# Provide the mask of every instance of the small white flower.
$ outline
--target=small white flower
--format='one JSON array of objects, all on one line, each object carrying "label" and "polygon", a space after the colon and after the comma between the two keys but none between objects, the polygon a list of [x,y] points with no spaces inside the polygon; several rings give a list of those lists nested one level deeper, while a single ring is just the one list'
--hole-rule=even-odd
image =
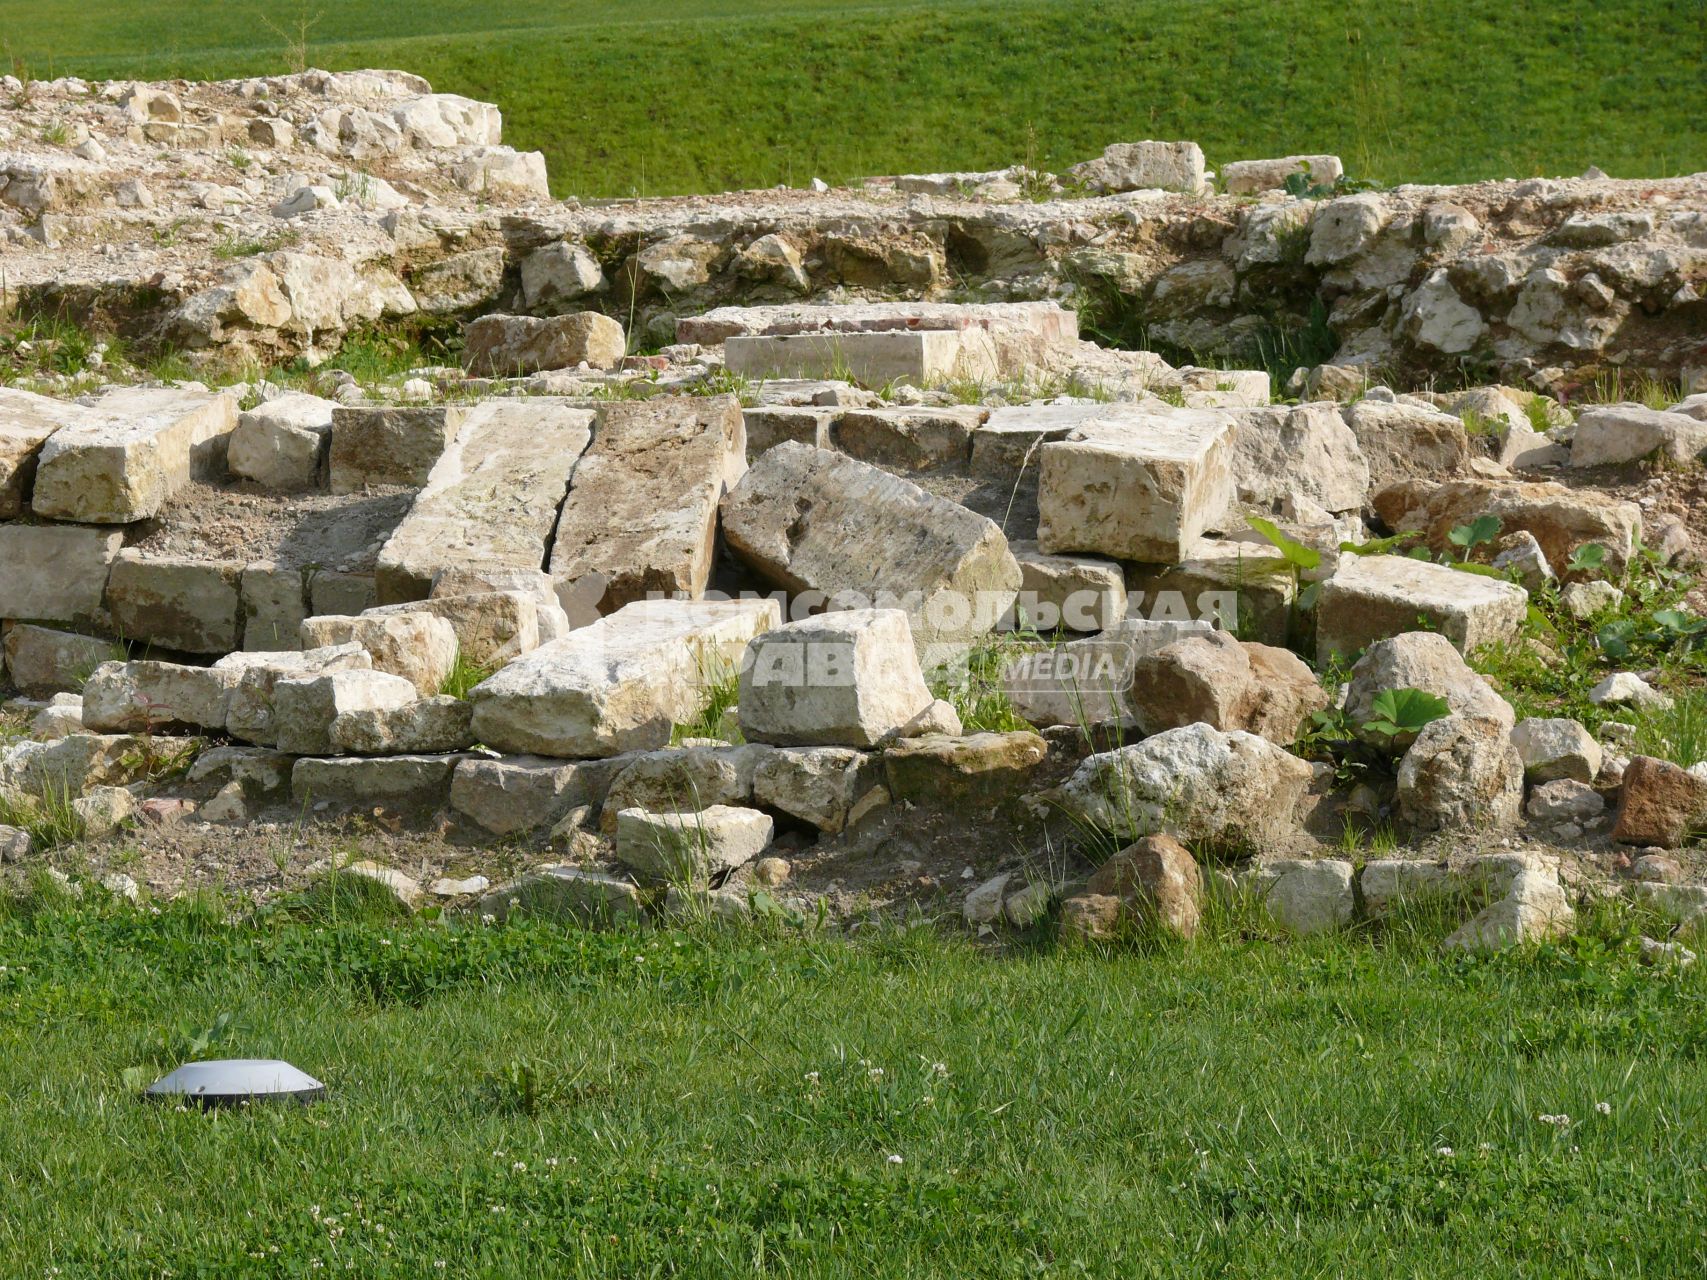
[{"label": "small white flower", "polygon": [[883,1068],[879,1067],[873,1067],[868,1070],[868,1077],[874,1080],[882,1079],[885,1073]]},{"label": "small white flower", "polygon": [[820,1073],[817,1071],[810,1071],[806,1073],[804,1078],[807,1082],[816,1085],[820,1080]]},{"label": "small white flower", "polygon": [[513,1172],[526,1172],[527,1166],[525,1162],[517,1160],[512,1163],[511,1168]]},{"label": "small white flower", "polygon": [[887,1155],[887,1163],[894,1165],[899,1165],[904,1163],[904,1157],[899,1154],[892,1154]]},{"label": "small white flower", "polygon": [[1436,1149],[1435,1154],[1444,1157],[1451,1157],[1455,1154],[1453,1148],[1449,1146],[1441,1146]]},{"label": "small white flower", "polygon": [[1549,1114],[1543,1113],[1537,1117],[1541,1123],[1553,1126],[1562,1129],[1570,1126],[1571,1121],[1568,1114]]},{"label": "small white flower", "polygon": [[480,924],[487,926],[493,925],[496,921],[496,916],[492,913],[482,913],[480,917]]},{"label": "small white flower", "polygon": [[1611,1115],[1612,1107],[1609,1101],[1600,1101],[1595,1104],[1595,1109],[1597,1113],[1603,1116]]},{"label": "small white flower", "polygon": [[946,1063],[940,1062],[934,1062],[931,1067],[931,1071],[935,1074],[939,1076],[945,1077],[950,1073]]}]

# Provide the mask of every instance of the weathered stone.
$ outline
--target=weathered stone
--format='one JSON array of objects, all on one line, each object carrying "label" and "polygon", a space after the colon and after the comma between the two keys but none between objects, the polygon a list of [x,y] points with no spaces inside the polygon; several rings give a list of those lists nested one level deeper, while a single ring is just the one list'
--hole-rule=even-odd
[{"label": "weathered stone", "polygon": [[1417,629],[1419,618],[1427,621],[1464,654],[1494,642],[1515,640],[1527,615],[1528,593],[1513,584],[1402,556],[1346,556],[1323,585],[1317,603],[1318,660],[1325,663],[1336,656],[1348,659],[1378,641]]},{"label": "weathered stone", "polygon": [[668,743],[673,725],[687,721],[700,710],[705,684],[734,669],[749,640],[780,623],[779,607],[771,600],[722,602],[665,600],[640,601],[519,658],[473,691],[475,737],[497,750],[567,757],[611,756],[627,750],[660,748]]},{"label": "weathered stone", "polygon": [[1117,852],[1092,875],[1086,886],[1088,894],[1111,896],[1122,902],[1125,912],[1143,926],[1185,939],[1195,938],[1201,919],[1202,874],[1198,864],[1186,848],[1169,835],[1148,836]]},{"label": "weathered stone", "polygon": [[1081,632],[1099,632],[1111,627],[1126,613],[1127,597],[1123,572],[1119,563],[1098,557],[1075,555],[1048,555],[1038,550],[1035,542],[1011,540],[1009,547],[1021,569],[1021,586],[1016,605],[1016,622],[1045,635],[1059,628]]},{"label": "weathered stone", "polygon": [[966,815],[991,813],[1029,789],[1031,778],[1048,757],[1048,744],[1038,735],[1024,730],[1003,733],[987,732],[964,735],[929,734],[896,742],[883,753],[882,762],[888,792],[895,803]]},{"label": "weathered stone", "polygon": [[1436,480],[1469,474],[1471,453],[1469,437],[1461,419],[1438,410],[1410,404],[1387,403],[1364,398],[1343,409],[1345,419],[1357,439],[1368,466],[1370,483],[1376,487],[1411,478]]},{"label": "weathered stone", "polygon": [[1205,164],[1202,150],[1196,143],[1187,141],[1142,141],[1110,144],[1098,159],[1075,165],[1068,172],[1072,178],[1095,192],[1104,193],[1157,189],[1195,194],[1204,188]]},{"label": "weathered stone", "polygon": [[287,754],[310,756],[332,755],[331,726],[340,716],[357,710],[401,707],[417,699],[416,688],[404,678],[376,670],[335,670],[319,674],[275,678],[272,688],[271,732],[274,745]]},{"label": "weathered stone", "polygon": [[355,616],[378,604],[376,579],[372,572],[334,570],[315,568],[308,573],[309,584],[310,616]]},{"label": "weathered stone", "polygon": [[82,421],[90,415],[80,406],[11,387],[0,386],[0,520],[14,520],[28,511],[39,455],[48,438],[65,425]]},{"label": "weathered stone", "polygon": [[1126,906],[1120,899],[1109,895],[1078,894],[1064,899],[1060,907],[1060,929],[1063,940],[1092,941],[1111,939],[1118,936],[1126,915]]},{"label": "weathered stone", "polygon": [[1491,904],[1446,939],[1443,945],[1449,950],[1494,951],[1531,941],[1568,934],[1574,927],[1575,915],[1555,872],[1529,869],[1514,880],[1507,896]]},{"label": "weathered stone", "polygon": [[463,751],[472,744],[471,707],[461,699],[443,695],[423,698],[397,706],[357,709],[340,712],[330,725],[328,739],[333,753],[370,756],[424,754]]},{"label": "weathered stone", "polygon": [[[121,787],[97,786],[88,789],[84,795],[71,800],[70,808],[82,837],[88,840],[101,840],[114,833],[131,820],[136,811],[136,800],[131,792]],[[136,889],[132,881],[132,893]]]},{"label": "weathered stone", "polygon": [[931,704],[932,696],[924,681],[905,614],[897,609],[862,609],[823,614],[794,622],[754,638],[742,663],[738,701],[742,731],[749,740],[787,745],[834,745],[869,748],[896,734]]},{"label": "weathered stone", "polygon": [[331,436],[335,402],[304,393],[290,393],[241,413],[229,442],[228,465],[233,474],[253,480],[267,488],[284,491],[315,489],[324,473]]},{"label": "weathered stone", "polygon": [[80,695],[64,693],[53,694],[48,704],[37,713],[30,722],[30,736],[40,741],[51,741],[85,731],[82,714],[83,700]]},{"label": "weathered stone", "polygon": [[263,651],[229,655],[214,664],[216,669],[234,672],[237,680],[229,696],[226,730],[232,737],[267,746],[275,744],[274,687],[279,679],[304,677],[344,670],[371,670],[371,657],[359,645],[349,644],[309,651]]},{"label": "weathered stone", "polygon": [[787,406],[762,406],[743,410],[743,418],[747,441],[747,457],[750,462],[780,443],[792,441],[823,449],[832,447],[832,427],[841,417],[843,410]]},{"label": "weathered stone", "polygon": [[246,650],[274,652],[300,647],[300,624],[309,615],[308,588],[304,572],[295,567],[281,567],[269,562],[257,562],[245,566],[240,576],[239,587],[243,619],[242,626],[243,645]]},{"label": "weathered stone", "polygon": [[99,617],[111,568],[123,543],[123,533],[101,529],[7,524],[0,524],[0,564],[6,567],[0,575],[0,616],[8,619],[75,622]]},{"label": "weathered stone", "polygon": [[1616,672],[1606,677],[1590,689],[1588,695],[1589,701],[1595,706],[1618,706],[1625,705],[1663,710],[1671,708],[1674,704],[1672,697],[1650,685],[1637,674],[1629,672]]},{"label": "weathered stone", "polygon": [[1681,847],[1687,839],[1707,831],[1707,779],[1672,763],[1639,754],[1625,767],[1613,839],[1624,844],[1655,846],[1670,849]]},{"label": "weathered stone", "polygon": [[1219,730],[1247,730],[1285,747],[1295,741],[1304,719],[1328,706],[1328,697],[1306,664],[1284,649],[1240,641],[1223,631],[1183,639],[1137,661],[1130,697],[1143,732],[1151,734],[1204,722]]},{"label": "weathered stone", "polygon": [[550,370],[573,368],[584,363],[596,369],[615,368],[626,353],[626,336],[620,323],[598,312],[584,311],[543,318],[495,314],[483,316],[467,324],[462,366],[472,375],[515,377]]},{"label": "weathered stone", "polygon": [[692,812],[652,812],[639,808],[626,808],[617,813],[615,858],[642,880],[703,886],[710,878],[750,862],[770,844],[774,823],[767,814],[748,808],[714,805]]},{"label": "weathered stone", "polygon": [[373,670],[406,678],[423,698],[437,695],[455,666],[458,650],[456,632],[447,620],[429,613],[414,612],[391,614],[367,614],[354,617],[325,616],[305,619],[299,632],[304,650],[354,643],[360,644],[372,657]]},{"label": "weathered stone", "polygon": [[1432,271],[1404,300],[1399,317],[1402,331],[1420,347],[1447,355],[1458,355],[1472,350],[1486,335],[1488,326],[1481,312],[1464,300],[1452,282],[1449,271],[1443,268]]},{"label": "weathered stone", "polygon": [[227,721],[230,695],[237,682],[237,674],[229,669],[187,666],[155,661],[109,661],[96,668],[83,688],[83,722],[90,731],[101,733],[155,732],[185,728],[197,728],[223,732]]},{"label": "weathered stone", "polygon": [[122,659],[124,650],[113,641],[26,624],[15,624],[5,632],[3,647],[6,671],[13,685],[27,697],[44,697],[62,691],[81,690],[89,675],[102,663]]},{"label": "weathered stone", "polygon": [[1600,818],[1606,807],[1604,798],[1588,784],[1568,778],[1561,778],[1534,786],[1526,806],[1527,816],[1533,821],[1545,823],[1584,822]]},{"label": "weathered stone", "polygon": [[1604,753],[1599,743],[1581,723],[1567,718],[1527,718],[1517,724],[1512,733],[1512,740],[1523,761],[1526,779],[1530,784],[1541,784],[1567,779],[1586,784],[1593,782],[1600,772]]},{"label": "weathered stone", "polygon": [[1442,830],[1496,831],[1514,827],[1520,818],[1523,795],[1523,761],[1511,743],[1509,723],[1498,719],[1453,714],[1424,726],[1399,763],[1396,797],[1399,814],[1412,826],[1421,831]]},{"label": "weathered stone", "polygon": [[1453,643],[1440,633],[1411,631],[1371,644],[1351,670],[1346,686],[1345,715],[1357,737],[1367,743],[1397,755],[1416,741],[1414,731],[1385,735],[1364,727],[1377,718],[1374,703],[1382,693],[1412,688],[1446,699],[1450,713],[1489,718],[1502,722],[1508,729],[1515,723],[1515,711],[1482,676],[1469,667]]},{"label": "weathered stone", "polygon": [[1000,681],[1017,714],[1035,726],[1068,725],[1085,728],[1112,722],[1123,728],[1137,728],[1138,717],[1129,694],[1137,663],[1148,655],[1187,637],[1205,635],[1213,629],[1206,621],[1155,621],[1127,616],[1103,633],[1018,657],[1005,664]]},{"label": "weathered stone", "polygon": [[1366,252],[1390,220],[1391,211],[1385,199],[1378,193],[1363,192],[1329,201],[1317,209],[1311,222],[1310,245],[1305,260],[1309,264],[1330,266],[1343,263]]},{"label": "weathered stone", "polygon": [[1467,479],[1443,484],[1420,482],[1399,483],[1377,490],[1371,502],[1381,520],[1397,532],[1422,531],[1427,546],[1438,554],[1456,551],[1450,540],[1451,531],[1487,514],[1500,520],[1503,534],[1526,532],[1535,538],[1550,566],[1565,566],[1579,547],[1593,542],[1606,548],[1606,570],[1614,575],[1621,573],[1642,533],[1641,509],[1633,503],[1591,491],[1550,483],[1506,483]]},{"label": "weathered stone", "polygon": [[1519,531],[1502,538],[1496,545],[1496,553],[1491,562],[1491,568],[1515,577],[1518,583],[1533,595],[1556,581],[1556,576],[1536,537],[1526,531]]},{"label": "weathered stone", "polygon": [[1688,464],[1707,452],[1707,422],[1679,412],[1653,410],[1633,403],[1587,407],[1579,414],[1571,444],[1570,464],[1578,468],[1622,464],[1652,458],[1675,464]]},{"label": "weathered stone", "polygon": [[483,917],[489,915],[499,920],[515,917],[539,917],[586,925],[607,926],[638,922],[642,914],[639,891],[631,882],[606,874],[577,867],[559,865],[537,868],[515,882],[499,886],[478,900],[475,910]]},{"label": "weathered stone", "polygon": [[597,771],[584,764],[529,756],[490,758],[475,756],[459,761],[450,790],[451,807],[493,835],[504,836],[548,829],[557,823],[572,809],[595,802],[602,794],[595,785]]},{"label": "weathered stone", "polygon": [[468,411],[459,406],[356,408],[339,406],[333,413],[329,466],[331,493],[342,495],[358,493],[371,486],[424,486],[429,482],[434,466],[461,430]]},{"label": "weathered stone", "polygon": [[132,387],[107,392],[89,411],[88,416],[55,432],[41,448],[32,502],[33,510],[43,517],[106,524],[131,523],[157,515],[169,498],[197,478],[214,474],[223,463],[227,438],[236,424],[236,399],[229,394]]},{"label": "weathered stone", "polygon": [[380,617],[403,614],[422,614],[444,619],[454,630],[460,658],[489,672],[500,668],[518,656],[540,646],[539,604],[535,596],[513,591],[491,591],[478,594],[445,596],[370,609],[365,616]]},{"label": "weathered stone", "polygon": [[1163,415],[1131,406],[1109,405],[1104,413],[1075,427],[1064,441],[1044,444],[1040,450],[1038,546],[1043,552],[1099,552],[1120,558],[1159,564],[1177,564],[1197,538],[1223,521],[1232,495],[1232,418],[1221,411],[1179,410]]},{"label": "weathered stone", "polygon": [[299,759],[292,770],[292,802],[304,806],[327,804],[335,808],[388,809],[419,813],[432,812],[445,804],[457,757],[441,755],[417,756],[399,755],[373,758]]},{"label": "weathered stone", "polygon": [[1357,511],[1364,506],[1371,472],[1360,444],[1336,406],[1327,402],[1290,407],[1270,406],[1229,410],[1234,422],[1231,463],[1235,492],[1241,502],[1265,511],[1278,510],[1283,502],[1305,497],[1330,512]]},{"label": "weathered stone", "polygon": [[883,408],[849,411],[841,415],[831,430],[831,446],[855,458],[889,470],[926,471],[946,467],[964,468],[968,464],[973,433],[986,417],[984,410],[969,405],[940,408]]},{"label": "weathered stone", "polygon": [[468,410],[460,429],[433,464],[423,488],[379,554],[375,577],[384,603],[421,599],[430,593],[435,577],[449,566],[476,571],[539,570],[573,471],[591,439],[594,414],[555,399],[488,400]]},{"label": "weathered stone", "polygon": [[1316,860],[1276,860],[1259,864],[1250,877],[1251,884],[1271,919],[1286,932],[1303,936],[1329,931],[1350,923],[1355,907],[1355,871],[1352,863],[1339,859]]},{"label": "weathered stone", "polygon": [[0,826],[0,863],[18,863],[28,857],[32,850],[32,840],[28,832],[11,826]]},{"label": "weathered stone", "polygon": [[104,735],[76,733],[49,743],[23,741],[0,749],[0,790],[13,790],[37,796],[53,791],[79,795],[89,786],[124,785],[143,779],[149,757],[145,740],[134,735]]},{"label": "weathered stone", "polygon": [[901,607],[907,614],[915,646],[927,663],[936,647],[963,644],[991,629],[1012,605],[1022,576],[1000,530],[993,522],[885,472],[837,454],[787,442],[763,455],[722,502],[723,530],[731,549],[770,582],[794,592],[818,592],[837,604],[865,608]]},{"label": "weathered stone", "polygon": [[523,301],[529,309],[537,311],[573,301],[602,290],[606,284],[604,273],[596,258],[584,246],[558,241],[535,250],[521,260],[520,277]]},{"label": "weathered stone", "polygon": [[241,647],[243,615],[240,590],[241,562],[151,558],[142,551],[127,549],[116,556],[108,582],[108,599],[115,627],[129,639],[149,642],[163,649],[202,654],[226,654]]},{"label": "weathered stone", "polygon": [[1331,187],[1345,175],[1340,157],[1330,154],[1291,155],[1280,158],[1228,162],[1220,166],[1220,177],[1227,194],[1246,195],[1281,189],[1293,175],[1301,175],[1313,186]]},{"label": "weathered stone", "polygon": [[770,749],[759,746],[693,746],[657,750],[623,758],[623,767],[613,777],[605,795],[600,820],[601,829],[614,832],[619,811],[637,807],[654,813],[696,811],[712,805],[747,805],[753,800],[755,768]]},{"label": "weathered stone", "polygon": [[874,758],[863,751],[839,747],[784,747],[765,752],[753,769],[751,797],[756,803],[806,821],[823,831],[833,833],[844,829],[851,812],[874,786],[880,785]]},{"label": "weathered stone", "polygon": [[592,444],[576,468],[551,549],[550,572],[560,584],[599,575],[607,583],[600,609],[607,613],[657,591],[697,598],[705,592],[713,559],[719,500],[746,470],[744,426],[738,402],[731,395],[708,398],[669,398],[611,404],[601,408]]},{"label": "weathered stone", "polygon": [[1232,850],[1255,851],[1292,829],[1297,809],[1313,776],[1309,765],[1258,736],[1240,731],[1225,733],[1201,723],[1163,732],[1138,744],[1089,756],[1052,797],[1064,812],[1094,827],[1132,838],[1163,831],[1185,841],[1201,841]]},{"label": "weathered stone", "polygon": [[1384,916],[1397,907],[1408,905],[1428,905],[1459,900],[1469,894],[1469,886],[1442,863],[1406,858],[1371,859],[1365,864],[1359,878],[1359,886],[1365,912],[1372,917]]},{"label": "weathered stone", "polygon": [[995,341],[980,329],[782,334],[728,337],[724,345],[726,364],[732,373],[752,379],[842,377],[866,387],[881,387],[899,381],[922,387],[960,380],[976,383],[992,382],[1005,375],[1021,371],[1003,367]]},{"label": "weathered stone", "polygon": [[1231,539],[1200,538],[1190,545],[1177,563],[1161,566],[1130,564],[1127,573],[1128,611],[1136,616],[1169,621],[1198,620],[1230,630],[1267,644],[1284,645],[1288,638],[1298,593],[1297,581],[1270,544]]}]

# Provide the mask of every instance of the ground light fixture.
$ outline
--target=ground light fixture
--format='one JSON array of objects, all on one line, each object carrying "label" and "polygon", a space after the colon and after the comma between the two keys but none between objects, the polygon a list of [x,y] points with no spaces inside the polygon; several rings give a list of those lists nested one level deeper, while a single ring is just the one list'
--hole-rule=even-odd
[{"label": "ground light fixture", "polygon": [[270,1101],[293,1101],[306,1104],[324,1097],[326,1089],[323,1083],[283,1060],[227,1059],[183,1064],[148,1087],[143,1095],[151,1101],[180,1101],[209,1109]]}]

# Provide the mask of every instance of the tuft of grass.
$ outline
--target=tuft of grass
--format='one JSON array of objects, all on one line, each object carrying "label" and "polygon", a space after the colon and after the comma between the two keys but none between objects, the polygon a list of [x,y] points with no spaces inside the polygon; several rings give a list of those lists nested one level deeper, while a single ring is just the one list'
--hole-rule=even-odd
[{"label": "tuft of grass", "polygon": [[726,713],[737,705],[739,693],[739,673],[710,670],[702,672],[700,683],[703,704],[693,718],[672,727],[671,745],[678,745],[685,740],[696,738],[729,740],[737,743],[744,741],[738,729],[731,730],[725,723]]},{"label": "tuft of grass", "polygon": [[466,700],[473,689],[494,674],[493,669],[473,661],[459,649],[454,663],[440,685],[439,694]]},{"label": "tuft of grass", "polygon": [[83,833],[83,824],[73,805],[76,796],[67,781],[49,779],[39,791],[0,790],[0,825],[15,827],[28,833],[36,850],[52,849],[75,842]]},{"label": "tuft of grass", "polygon": [[1632,717],[1637,729],[1635,749],[1638,753],[1664,759],[1687,768],[1707,759],[1707,690],[1698,686],[1679,690],[1673,695],[1673,705],[1668,708],[1649,708],[1638,711]]},{"label": "tuft of grass", "polygon": [[1040,637],[1010,633],[982,639],[970,652],[963,663],[931,672],[929,682],[933,695],[953,706],[966,733],[1031,731],[1034,727],[1019,715],[1002,685],[1003,670],[1012,659],[1036,647]]}]

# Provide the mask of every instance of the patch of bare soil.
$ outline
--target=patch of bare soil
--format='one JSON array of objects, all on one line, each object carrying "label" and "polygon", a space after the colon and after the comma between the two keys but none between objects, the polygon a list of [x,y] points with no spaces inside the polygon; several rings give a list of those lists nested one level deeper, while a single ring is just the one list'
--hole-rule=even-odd
[{"label": "patch of bare soil", "polygon": [[152,556],[251,563],[269,561],[283,568],[318,568],[354,572],[371,570],[384,543],[408,511],[416,490],[391,486],[349,496],[320,493],[285,494],[269,491],[251,482],[241,481],[222,485],[196,484],[181,492],[132,545]]}]

